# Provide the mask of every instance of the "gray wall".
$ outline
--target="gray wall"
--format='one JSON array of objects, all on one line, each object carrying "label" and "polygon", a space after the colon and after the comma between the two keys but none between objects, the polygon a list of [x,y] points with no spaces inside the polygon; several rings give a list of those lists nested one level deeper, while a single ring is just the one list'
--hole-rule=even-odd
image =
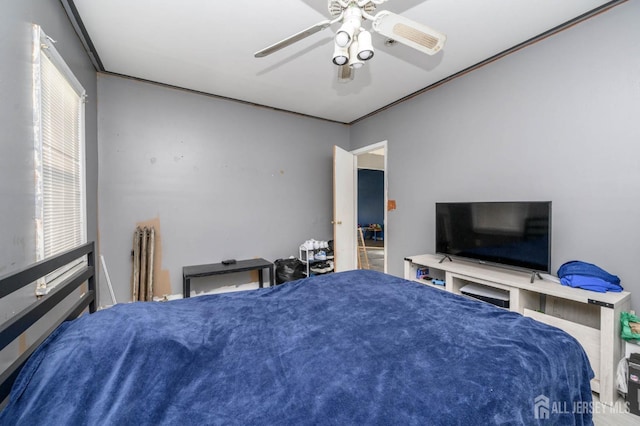
[{"label": "gray wall", "polygon": [[632,292],[633,306],[640,307],[640,284],[637,267],[640,250],[640,41],[640,1],[631,1],[580,24],[355,125],[351,129],[351,149],[388,139],[389,198],[397,200],[397,210],[390,212],[385,238],[389,247],[389,273],[402,275],[403,256],[434,252],[434,203],[438,201],[549,200],[553,201],[553,231],[552,266],[554,273],[563,262],[576,259],[594,263],[621,277],[625,289]]},{"label": "gray wall", "polygon": [[[332,239],[332,148],[334,144],[348,148],[349,130],[346,126],[109,75],[99,75],[99,151],[100,167],[99,188],[100,246],[119,303],[131,299],[130,289],[132,233],[138,223],[152,223],[159,227],[161,238],[156,261],[160,262],[157,294],[182,293],[182,266],[218,262],[226,258],[239,259],[261,257],[271,260],[298,254],[297,247],[308,238]],[[106,282],[102,280],[102,301],[106,303]],[[195,290],[208,290],[206,283]]]},{"label": "gray wall", "polygon": [[[96,73],[70,23],[60,2],[48,0],[3,1],[0,17],[0,133],[2,152],[0,158],[0,276],[10,274],[34,262],[36,257],[35,242],[35,200],[32,83],[32,24],[39,24],[47,35],[57,41],[56,48],[87,91],[86,118],[87,212],[89,241],[97,239],[97,185],[98,181],[97,136],[97,102]],[[29,286],[0,302],[0,321],[5,320],[28,304],[35,302],[35,287]],[[41,320],[27,333],[26,342],[31,345],[68,306],[63,306]],[[0,370],[4,369],[19,353],[19,343],[15,342],[0,353]]]},{"label": "gray wall", "polygon": [[[0,275],[9,274],[35,261],[35,200],[34,189],[32,77],[32,23],[39,24],[48,36],[57,41],[57,49],[88,93],[86,108],[87,213],[88,217],[88,240],[97,239],[97,148],[96,73],[69,21],[60,2],[48,0],[23,0],[3,2],[0,17],[0,132],[2,143],[2,154],[0,158],[0,269]],[[3,308],[3,314],[10,315],[17,305],[13,304],[11,310]],[[33,298],[33,288],[25,292]]]}]

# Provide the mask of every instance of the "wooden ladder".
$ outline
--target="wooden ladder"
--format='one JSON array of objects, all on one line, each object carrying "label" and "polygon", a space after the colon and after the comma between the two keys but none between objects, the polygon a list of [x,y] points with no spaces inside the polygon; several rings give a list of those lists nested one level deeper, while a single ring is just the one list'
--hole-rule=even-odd
[{"label": "wooden ladder", "polygon": [[[370,269],[370,266],[366,248],[364,240],[364,235],[361,227],[358,227],[358,269]],[[363,259],[364,257],[364,263],[361,258],[364,253]]]}]

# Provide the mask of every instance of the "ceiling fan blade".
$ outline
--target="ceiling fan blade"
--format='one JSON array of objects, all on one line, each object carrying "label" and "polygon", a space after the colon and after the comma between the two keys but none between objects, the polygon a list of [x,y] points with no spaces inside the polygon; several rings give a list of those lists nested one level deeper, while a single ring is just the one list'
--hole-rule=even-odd
[{"label": "ceiling fan blade", "polygon": [[446,40],[446,36],[440,32],[433,29],[427,26],[413,21],[391,12],[387,11],[382,11],[375,15],[375,19],[372,24],[372,28],[377,32],[396,41],[430,55],[434,55],[442,49]]},{"label": "ceiling fan blade", "polygon": [[353,80],[355,75],[355,70],[351,67],[348,65],[343,65],[338,67],[338,82],[341,83],[347,83]]},{"label": "ceiling fan blade", "polygon": [[331,25],[332,21],[326,20],[318,23],[285,39],[255,53],[254,56],[258,58],[264,57],[273,53],[281,49],[297,42],[307,37],[320,31],[325,29]]}]

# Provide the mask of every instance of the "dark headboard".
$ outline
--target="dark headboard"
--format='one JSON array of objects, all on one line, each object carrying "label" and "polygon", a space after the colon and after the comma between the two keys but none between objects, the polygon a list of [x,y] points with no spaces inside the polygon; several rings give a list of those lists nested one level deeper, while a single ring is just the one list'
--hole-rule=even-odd
[{"label": "dark headboard", "polygon": [[82,258],[86,258],[87,262],[83,267],[75,269],[71,275],[65,278],[46,295],[41,297],[8,320],[0,325],[0,351],[16,340],[32,326],[64,300],[84,283],[88,283],[88,290],[79,297],[65,313],[52,319],[49,329],[23,352],[8,368],[0,373],[0,408],[2,408],[21,369],[29,357],[35,350],[62,322],[76,318],[88,307],[92,314],[96,309],[96,298],[95,243],[91,242],[36,263],[7,276],[0,277],[0,300],[29,285],[35,286],[34,282],[63,266]]}]

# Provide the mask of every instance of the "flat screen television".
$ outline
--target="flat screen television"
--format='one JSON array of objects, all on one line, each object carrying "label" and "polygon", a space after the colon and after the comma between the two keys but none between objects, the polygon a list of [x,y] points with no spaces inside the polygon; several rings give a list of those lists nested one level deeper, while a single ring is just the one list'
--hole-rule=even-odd
[{"label": "flat screen television", "polygon": [[468,202],[436,203],[436,253],[446,256],[453,256],[475,261],[531,271],[549,273],[551,265],[551,202],[528,201],[530,202]]}]

